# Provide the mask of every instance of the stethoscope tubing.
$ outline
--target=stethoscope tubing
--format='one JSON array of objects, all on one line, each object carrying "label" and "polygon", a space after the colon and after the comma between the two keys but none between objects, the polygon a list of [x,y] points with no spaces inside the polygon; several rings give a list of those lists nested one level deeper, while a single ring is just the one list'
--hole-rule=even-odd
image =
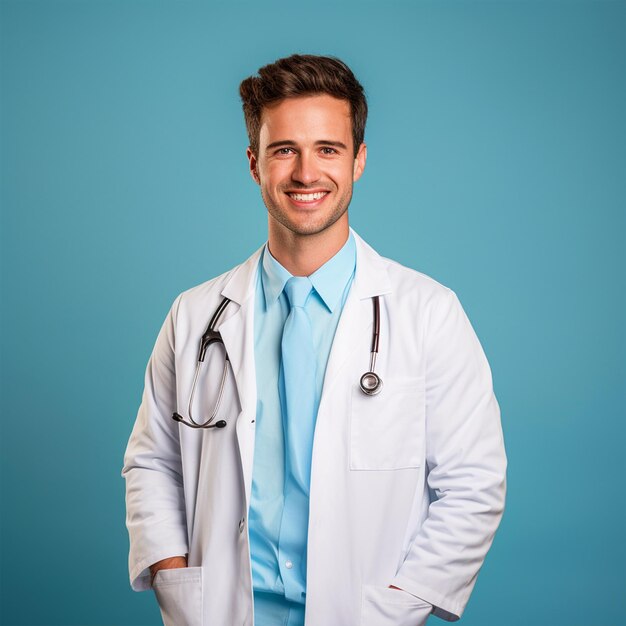
[{"label": "stethoscope tubing", "polygon": [[217,401],[214,409],[211,415],[206,421],[199,425],[194,419],[192,415],[192,409],[197,383],[199,372],[202,361],[198,360],[196,366],[192,385],[192,389],[189,400],[187,413],[189,417],[189,421],[185,423],[184,419],[177,420],[193,428],[205,428],[216,427],[221,428],[220,421],[213,425],[211,425],[218,412],[224,391],[227,374],[229,367],[229,360],[226,359],[221,378]]},{"label": "stethoscope tubing", "polygon": [[[230,364],[228,354],[225,349],[225,362],[219,387],[218,396],[214,410],[206,421],[199,423],[193,418],[192,411],[200,368],[204,360],[208,347],[215,342],[224,345],[220,332],[216,330],[216,326],[222,314],[231,300],[224,297],[213,314],[205,332],[201,338],[200,347],[187,408],[188,420],[175,411],[171,417],[178,422],[195,429],[222,428],[228,424],[224,419],[213,423],[221,405],[227,374]],[[376,359],[379,349],[380,327],[380,309],[379,296],[373,296],[373,324],[369,371],[363,374],[359,381],[360,390],[366,395],[370,396],[377,395],[382,389],[382,379],[375,371]]]},{"label": "stethoscope tubing", "polygon": [[373,323],[372,340],[370,358],[370,367],[369,371],[363,374],[359,381],[359,385],[362,392],[366,395],[370,396],[377,395],[382,390],[382,380],[375,370],[376,359],[379,348],[380,326],[380,309],[379,296],[372,296],[373,306]]},{"label": "stethoscope tubing", "polygon": [[206,428],[222,428],[226,426],[226,420],[221,420],[213,423],[221,405],[227,374],[230,364],[228,354],[225,350],[225,361],[218,392],[218,397],[213,411],[208,419],[202,423],[196,422],[192,414],[192,409],[200,368],[204,360],[208,347],[213,343],[221,343],[223,346],[223,341],[219,332],[215,327],[225,309],[230,302],[230,299],[224,297],[215,311],[201,340],[200,348],[193,379],[187,410],[188,420],[185,420],[183,416],[176,412],[171,416],[174,420],[195,429]]}]

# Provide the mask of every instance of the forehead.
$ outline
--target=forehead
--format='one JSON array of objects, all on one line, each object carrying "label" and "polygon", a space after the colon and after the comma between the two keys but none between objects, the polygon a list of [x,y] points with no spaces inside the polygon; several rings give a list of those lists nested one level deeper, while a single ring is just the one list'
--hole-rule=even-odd
[{"label": "forehead", "polygon": [[278,140],[303,141],[315,141],[320,139],[335,140],[346,142],[351,139],[351,114],[349,102],[326,94],[288,98],[270,106],[264,107],[261,115],[260,140],[261,146]]}]

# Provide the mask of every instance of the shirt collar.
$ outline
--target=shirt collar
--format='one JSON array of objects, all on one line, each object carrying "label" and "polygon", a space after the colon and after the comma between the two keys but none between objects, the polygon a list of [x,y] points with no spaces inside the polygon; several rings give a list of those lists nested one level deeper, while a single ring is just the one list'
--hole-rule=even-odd
[{"label": "shirt collar", "polygon": [[[356,244],[351,231],[348,239],[342,248],[330,259],[309,277],[313,287],[325,305],[331,313],[339,303],[345,288],[354,273],[356,264]],[[266,310],[278,299],[283,290],[285,284],[292,276],[271,254],[267,245],[263,249],[261,278]]]}]

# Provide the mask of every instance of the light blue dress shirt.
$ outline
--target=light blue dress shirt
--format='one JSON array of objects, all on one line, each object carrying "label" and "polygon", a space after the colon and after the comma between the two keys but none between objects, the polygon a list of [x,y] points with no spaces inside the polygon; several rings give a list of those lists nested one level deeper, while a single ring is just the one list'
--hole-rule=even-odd
[{"label": "light blue dress shirt", "polygon": [[[282,330],[290,309],[283,287],[292,275],[270,254],[266,245],[261,257],[257,279],[254,325],[257,392],[256,434],[249,521],[250,542],[255,603],[255,626],[303,625],[306,587],[306,539],[308,528],[308,499],[295,505],[286,499],[285,468],[290,462],[285,450],[281,403],[284,399],[280,371]],[[339,252],[309,277],[314,288],[304,307],[311,321],[314,348],[317,356],[315,400],[315,415],[319,404],[327,363],[338,322],[354,276],[356,264],[356,245],[352,233]],[[280,541],[280,536],[301,537],[302,550],[297,554],[289,554]]]}]

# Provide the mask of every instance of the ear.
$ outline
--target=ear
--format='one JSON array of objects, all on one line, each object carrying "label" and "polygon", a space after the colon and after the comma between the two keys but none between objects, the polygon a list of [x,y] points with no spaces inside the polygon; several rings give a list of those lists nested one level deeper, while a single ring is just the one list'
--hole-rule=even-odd
[{"label": "ear", "polygon": [[256,157],[249,146],[247,149],[246,153],[249,163],[249,169],[251,176],[256,183],[260,185],[260,178],[258,172],[258,162]]},{"label": "ear", "polygon": [[353,181],[356,182],[361,176],[365,168],[367,156],[367,147],[365,143],[362,143],[359,148],[354,161],[353,174]]}]

